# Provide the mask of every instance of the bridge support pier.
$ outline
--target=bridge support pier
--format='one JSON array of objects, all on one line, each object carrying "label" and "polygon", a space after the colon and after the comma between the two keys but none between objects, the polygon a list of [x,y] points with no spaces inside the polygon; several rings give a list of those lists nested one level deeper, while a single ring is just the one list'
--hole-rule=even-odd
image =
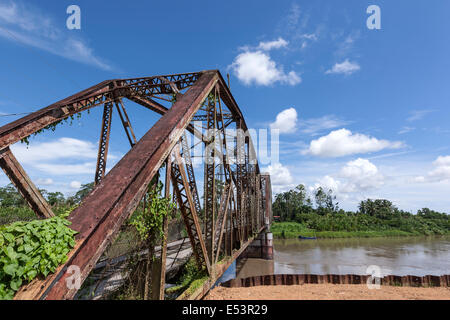
[{"label": "bridge support pier", "polygon": [[249,245],[246,249],[241,255],[240,258],[252,258],[269,260],[273,260],[273,237],[272,233],[265,230],[263,230]]}]

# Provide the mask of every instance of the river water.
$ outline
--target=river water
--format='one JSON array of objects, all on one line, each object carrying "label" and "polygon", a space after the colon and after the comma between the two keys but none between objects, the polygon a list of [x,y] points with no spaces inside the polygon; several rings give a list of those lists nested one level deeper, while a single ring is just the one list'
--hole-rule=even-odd
[{"label": "river water", "polygon": [[335,239],[304,240],[294,239],[281,240],[274,239],[274,261],[269,261],[258,259],[249,259],[238,261],[236,268],[236,277],[241,278],[252,276],[272,274],[356,274],[363,275],[373,272],[368,270],[368,266],[378,266],[382,276],[387,275],[413,275],[417,276],[450,274],[450,237],[407,237],[403,238]]}]

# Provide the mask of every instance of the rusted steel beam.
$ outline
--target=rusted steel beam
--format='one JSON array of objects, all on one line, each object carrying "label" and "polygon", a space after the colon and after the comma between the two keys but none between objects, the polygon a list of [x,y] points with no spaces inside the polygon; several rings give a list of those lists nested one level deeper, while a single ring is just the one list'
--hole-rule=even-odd
[{"label": "rusted steel beam", "polygon": [[[233,117],[231,113],[218,113],[218,117],[223,117],[223,119],[229,120],[233,120]],[[195,117],[194,115],[193,121],[206,121],[207,119],[207,115],[196,115]]]},{"label": "rusted steel beam", "polygon": [[[68,299],[74,296],[76,289],[68,289],[65,282],[70,275],[65,272],[70,265],[79,266],[81,271],[81,282],[85,279],[100,256],[107,246],[116,236],[126,218],[135,210],[146,191],[148,184],[164,162],[170,152],[179,141],[185,129],[189,129],[190,123],[208,95],[219,84],[217,89],[231,113],[233,118],[239,120],[242,128],[246,128],[241,112],[227,88],[223,88],[221,75],[216,71],[206,71],[193,74],[119,80],[113,80],[94,87],[90,91],[71,99],[67,98],[62,104],[54,107],[63,113],[62,119],[73,113],[86,110],[101,103],[112,102],[124,97],[136,102],[136,97],[147,100],[159,94],[179,94],[176,103],[168,110],[159,109],[163,116],[125,156],[95,188],[79,207],[69,217],[73,229],[79,232],[76,238],[76,248],[70,252],[68,262],[43,281],[36,280],[16,293],[16,299]],[[188,179],[179,154],[176,167],[181,168],[177,174],[174,198],[185,207],[186,202],[196,214],[193,197],[189,196],[190,188]],[[216,275],[224,271],[220,265],[218,273],[214,271],[215,267],[210,264],[206,250],[198,219],[190,224],[190,219],[184,219],[199,232],[190,236],[194,250],[203,256],[211,279],[216,279]],[[41,118],[32,120],[34,127],[27,127],[27,122],[6,130],[0,127],[0,147],[28,132],[36,129],[36,124]],[[234,205],[240,202],[242,210],[230,209],[230,229],[233,225],[233,215],[247,218],[243,214],[248,208],[247,198],[255,195],[255,188],[247,188],[248,168],[245,168],[240,182],[246,185],[243,191],[241,202],[233,201]],[[235,247],[240,253],[247,244],[241,236],[242,246]],[[222,117],[220,126],[214,121],[215,127],[226,127]],[[182,96],[178,90],[190,87]],[[233,240],[232,229],[229,240]],[[237,227],[244,228],[243,223]],[[185,199],[182,192],[187,193]],[[217,110],[213,115],[217,117]],[[231,259],[236,257],[236,252]]]},{"label": "rusted steel beam", "polygon": [[95,177],[94,182],[98,184],[105,174],[106,168],[107,158],[109,143],[110,134],[113,108],[112,103],[105,104],[103,113],[101,131],[99,143],[99,147],[97,161]]},{"label": "rusted steel beam", "polygon": [[200,198],[199,197],[194,171],[192,160],[190,152],[191,152],[187,142],[187,136],[185,132],[182,137],[180,142],[181,142],[183,157],[186,167],[188,181],[195,208],[197,213],[200,214],[201,210]]},{"label": "rusted steel beam", "polygon": [[[66,288],[66,279],[71,275],[65,272],[70,265],[78,265],[81,271],[80,277],[83,282],[107,246],[116,236],[122,224],[136,208],[147,189],[148,184],[159,169],[171,150],[179,140],[183,131],[217,81],[218,73],[214,72],[204,72],[191,88],[172,107],[139,141],[113,168],[85,199],[81,205],[71,213],[68,218],[72,223],[71,228],[79,233],[76,235],[77,247],[70,254],[69,260],[54,274],[50,275],[43,281],[36,280],[20,290],[16,295],[16,299],[71,299],[78,290]],[[27,292],[32,292],[28,296]]]},{"label": "rusted steel beam", "polygon": [[273,218],[272,209],[272,191],[271,184],[270,175],[266,174],[261,174],[261,177],[264,181],[263,185],[264,187],[264,223],[266,227],[266,228],[270,228],[270,224]]},{"label": "rusted steel beam", "polygon": [[[172,93],[172,88],[158,78],[161,76],[139,78],[107,80],[100,83],[78,93],[73,95],[6,125],[0,128],[0,150],[27,137],[32,134],[48,126],[75,114],[106,103],[112,102],[121,97],[129,97],[137,95],[144,97],[150,97],[160,94],[168,94]],[[197,81],[201,74],[208,72],[218,72],[216,71],[204,71],[204,72],[170,75],[162,76],[175,84],[180,90],[190,87]]]},{"label": "rusted steel beam", "polygon": [[[84,101],[87,105],[89,100],[91,102],[90,106],[86,106],[85,110],[97,105],[103,104],[106,100],[107,93],[109,90],[109,85],[112,81],[105,81],[101,83],[72,96],[67,98],[6,125],[0,128],[0,149],[7,147],[50,125],[79,112],[81,108],[80,105],[70,103],[75,100],[80,100]],[[84,95],[92,98],[83,100]]]},{"label": "rusted steel beam", "polygon": [[[165,300],[165,287],[166,265],[167,251],[168,229],[168,224],[171,213],[170,213],[164,217],[163,224],[163,234],[164,234],[161,245],[161,268],[159,278],[159,300]],[[165,197],[170,200],[171,171],[172,165],[172,156],[170,153],[166,160],[165,191]]]},{"label": "rusted steel beam", "polygon": [[[202,286],[192,293],[185,292],[176,299],[179,300],[197,300],[202,298],[208,293],[211,288],[224,273],[230,266],[245,250],[254,239],[254,237],[250,237],[247,241],[243,242],[241,247],[234,252],[233,252],[232,256],[227,258],[220,262],[224,263],[217,264],[214,275],[211,276],[210,279],[205,282],[203,286]],[[258,232],[259,234],[263,229],[262,227]]]},{"label": "rusted steel beam", "polygon": [[230,183],[232,179],[234,183],[236,183],[236,179],[234,174],[232,170],[231,171],[230,161],[228,153],[227,139],[226,132],[226,126],[224,121],[224,117],[219,87],[220,86],[216,85],[216,93],[218,97],[218,108],[219,114],[218,112],[216,116],[217,120],[217,130],[221,133],[223,137],[221,143],[222,162],[224,167],[225,180]]},{"label": "rusted steel beam", "polygon": [[[138,96],[129,96],[131,97],[126,97],[130,100],[149,109],[158,113],[162,115],[164,115],[169,109],[155,101],[149,98],[145,98]],[[189,124],[186,129],[187,130],[205,143],[209,143],[208,142],[201,132],[194,128],[193,124]],[[195,120],[195,115],[194,118]]]},{"label": "rusted steel beam", "polygon": [[211,141],[206,147],[204,161],[205,159],[204,170],[205,174],[204,195],[204,207],[205,237],[208,254],[210,261],[214,261],[214,245],[216,205],[216,171],[215,173],[216,165],[215,161],[216,155],[216,131],[217,127],[216,108],[216,92],[213,93],[214,101],[208,96],[207,109],[207,139]]},{"label": "rusted steel beam", "polygon": [[137,142],[137,140],[135,136],[134,131],[123,103],[121,99],[119,99],[115,101],[115,104],[124,129],[128,139],[131,146],[132,148]]},{"label": "rusted steel beam", "polygon": [[126,97],[130,100],[151,110],[160,114],[160,115],[164,115],[169,109],[155,101],[150,98],[144,98],[140,96],[136,95],[134,96]]},{"label": "rusted steel beam", "polygon": [[219,258],[221,248],[222,240],[224,236],[225,226],[228,214],[228,208],[232,189],[232,185],[226,184],[222,197],[222,201],[220,207],[219,214],[217,220],[215,242],[216,244],[215,263],[217,263]]},{"label": "rusted steel beam", "polygon": [[179,146],[174,151],[176,165],[175,163],[172,167],[172,180],[174,185],[179,206],[191,243],[196,260],[199,268],[206,267],[208,274],[211,274],[211,267],[204,238],[202,234],[201,229],[193,198],[190,189],[189,182],[184,169],[184,165],[179,152]]},{"label": "rusted steel beam", "polygon": [[[249,130],[242,113],[237,103],[231,93],[230,89],[227,85],[220,73],[219,74],[218,86],[221,98],[230,111],[231,111],[236,122],[239,123],[239,128],[245,131]],[[260,173],[259,163],[256,163],[256,173]],[[250,145],[251,150],[251,154],[256,154],[253,148],[254,148],[253,144]],[[225,125],[228,126],[229,123]]]},{"label": "rusted steel beam", "polygon": [[42,218],[49,218],[55,216],[50,206],[33,183],[23,168],[17,160],[9,148],[8,147],[0,151],[0,165],[3,170],[17,189],[37,215]]}]

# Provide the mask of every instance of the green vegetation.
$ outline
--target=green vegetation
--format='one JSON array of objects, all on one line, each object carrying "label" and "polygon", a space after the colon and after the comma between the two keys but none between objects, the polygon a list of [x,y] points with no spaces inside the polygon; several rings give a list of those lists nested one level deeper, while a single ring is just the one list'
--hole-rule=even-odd
[{"label": "green vegetation", "polygon": [[20,286],[40,276],[45,277],[50,273],[54,272],[58,266],[65,262],[68,254],[75,244],[74,237],[75,231],[69,228],[70,222],[65,218],[72,210],[93,188],[93,183],[83,185],[79,191],[72,197],[65,198],[61,192],[49,192],[45,190],[39,190],[51,207],[56,216],[50,219],[36,220],[36,214],[28,206],[23,198],[11,184],[5,187],[0,188],[0,300],[12,299]]},{"label": "green vegetation", "polygon": [[271,228],[275,238],[295,238],[301,235],[307,237],[330,238],[365,237],[409,236],[432,235],[443,235],[450,234],[450,216],[445,213],[437,212],[424,207],[415,214],[398,209],[390,201],[382,199],[373,200],[369,199],[360,202],[358,211],[355,212],[340,210],[331,190],[327,192],[321,188],[317,189],[313,195],[314,201],[308,195],[304,186],[300,185],[294,189],[284,193],[277,194],[273,207],[273,216],[279,216],[280,222],[275,222]]},{"label": "green vegetation", "polygon": [[10,225],[0,227],[0,300],[12,299],[15,293],[24,282],[30,281],[40,275],[45,277],[50,273],[55,272],[56,268],[67,260],[67,255],[75,245],[74,236],[76,232],[69,228],[70,222],[65,219],[66,214],[43,220],[37,220],[29,222],[16,222]]},{"label": "green vegetation", "polygon": [[[25,143],[28,147],[29,143],[29,140],[31,136],[37,136],[37,135],[46,131],[50,130],[54,132],[58,126],[59,125],[61,125],[65,123],[69,123],[70,127],[72,125],[75,118],[75,117],[79,120],[80,120],[82,116],[81,112],[68,116],[45,127],[26,137],[22,139],[21,138],[21,143]],[[90,109],[88,109],[86,113],[90,114]]]},{"label": "green vegetation", "polygon": [[146,240],[151,235],[157,233],[161,239],[164,237],[163,227],[164,219],[175,209],[175,204],[168,199],[161,195],[163,184],[159,182],[153,186],[151,185],[147,192],[148,203],[145,204],[145,210],[137,210],[129,223],[135,227],[142,241]]},{"label": "green vegetation", "polygon": [[195,260],[192,256],[189,261],[185,265],[180,278],[177,282],[176,286],[166,289],[166,294],[172,294],[184,291],[184,290],[188,290],[191,295],[195,290],[203,284],[208,277],[206,274],[206,270],[199,271],[196,264]]},{"label": "green vegetation", "polygon": [[[10,184],[5,187],[0,187],[0,225],[9,224],[18,221],[30,221],[36,219],[36,215],[13,185]],[[63,214],[71,208],[80,204],[83,198],[92,190],[94,183],[83,184],[75,195],[65,198],[61,192],[49,192],[43,189],[39,190],[52,208],[53,212],[57,215]]]},{"label": "green vegetation", "polygon": [[[142,247],[149,251],[148,252],[143,273],[145,279],[143,291],[143,300],[149,300],[151,289],[150,287],[152,270],[155,258],[154,252],[154,248],[158,239],[164,239],[164,221],[175,208],[175,204],[161,194],[162,192],[163,185],[159,180],[159,172],[153,179],[149,186],[142,202],[142,208],[135,211],[129,222],[130,225],[134,227],[142,243]],[[139,264],[136,264],[134,272],[139,272]]]}]

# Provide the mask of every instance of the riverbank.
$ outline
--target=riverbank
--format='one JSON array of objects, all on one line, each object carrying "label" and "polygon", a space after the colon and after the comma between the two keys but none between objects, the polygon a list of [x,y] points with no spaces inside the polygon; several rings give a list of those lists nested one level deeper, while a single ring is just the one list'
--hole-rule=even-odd
[{"label": "riverbank", "polygon": [[325,239],[342,238],[365,238],[388,237],[404,237],[425,236],[429,235],[418,232],[409,232],[393,229],[389,230],[375,231],[317,231],[310,229],[299,223],[293,222],[280,222],[276,223],[272,223],[271,230],[275,239],[291,239],[296,238],[300,235],[304,237],[313,237]]},{"label": "riverbank", "polygon": [[450,288],[440,287],[435,288],[411,287],[381,286],[380,289],[368,289],[367,285],[303,284],[305,285],[279,286],[265,286],[234,288],[217,287],[210,292],[205,298],[205,300],[450,300]]}]

